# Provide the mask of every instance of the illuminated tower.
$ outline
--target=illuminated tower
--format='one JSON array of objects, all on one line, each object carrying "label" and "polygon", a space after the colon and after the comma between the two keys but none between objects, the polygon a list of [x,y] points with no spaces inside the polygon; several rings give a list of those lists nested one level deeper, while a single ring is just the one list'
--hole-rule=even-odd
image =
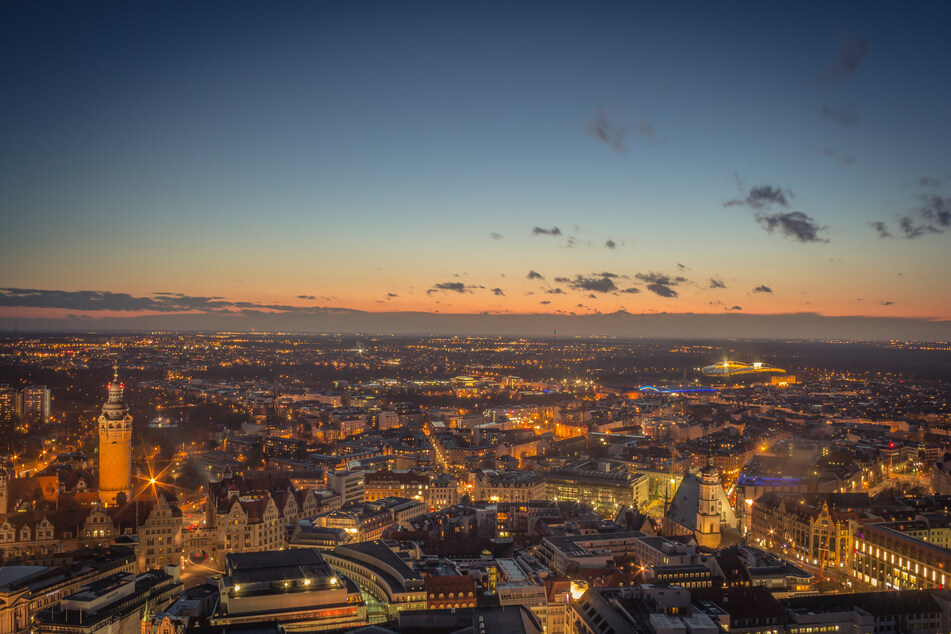
[{"label": "illuminated tower", "polygon": [[707,464],[700,472],[700,478],[696,527],[696,537],[699,545],[711,548],[715,548],[719,546],[721,539],[721,503],[719,494],[722,490],[718,473],[715,467]]},{"label": "illuminated tower", "polygon": [[125,403],[122,401],[123,387],[118,381],[116,368],[113,381],[108,387],[109,398],[102,408],[102,414],[99,419],[99,496],[104,505],[112,506],[131,499],[132,490],[131,473],[131,450],[132,418]]}]

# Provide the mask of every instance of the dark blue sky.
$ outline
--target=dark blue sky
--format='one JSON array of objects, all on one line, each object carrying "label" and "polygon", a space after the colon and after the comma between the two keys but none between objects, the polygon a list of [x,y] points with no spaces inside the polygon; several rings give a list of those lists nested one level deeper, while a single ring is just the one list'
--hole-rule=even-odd
[{"label": "dark blue sky", "polygon": [[5,291],[0,308],[8,316],[83,309],[77,291],[108,291],[146,298],[159,291],[274,305],[330,305],[362,309],[458,312],[817,312],[822,314],[951,318],[948,241],[951,183],[947,3],[771,3],[527,4],[483,3],[84,3],[23,2],[4,5],[0,19],[0,131],[1,287],[68,292],[55,295]]}]

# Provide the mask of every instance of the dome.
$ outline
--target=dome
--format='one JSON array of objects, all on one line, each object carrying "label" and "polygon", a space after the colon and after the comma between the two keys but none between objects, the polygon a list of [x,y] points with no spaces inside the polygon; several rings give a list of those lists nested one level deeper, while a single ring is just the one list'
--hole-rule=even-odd
[{"label": "dome", "polygon": [[701,469],[700,474],[703,476],[707,476],[716,477],[718,474],[716,467],[712,465],[707,465]]}]

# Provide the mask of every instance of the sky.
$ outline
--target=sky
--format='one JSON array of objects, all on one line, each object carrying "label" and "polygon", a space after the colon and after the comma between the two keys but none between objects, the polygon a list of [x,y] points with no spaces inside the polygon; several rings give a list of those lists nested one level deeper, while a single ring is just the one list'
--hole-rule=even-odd
[{"label": "sky", "polygon": [[889,337],[926,331],[951,336],[951,122],[947,3],[632,3],[354,2],[206,3],[14,2],[0,8],[0,221],[0,328],[133,325],[179,327],[184,316],[200,316],[203,327],[229,329],[251,315],[260,328],[293,314],[295,327],[321,329],[319,315],[346,312],[399,316],[411,329],[414,315],[560,316],[684,314],[761,316],[779,338],[791,332],[783,315],[892,323]]}]

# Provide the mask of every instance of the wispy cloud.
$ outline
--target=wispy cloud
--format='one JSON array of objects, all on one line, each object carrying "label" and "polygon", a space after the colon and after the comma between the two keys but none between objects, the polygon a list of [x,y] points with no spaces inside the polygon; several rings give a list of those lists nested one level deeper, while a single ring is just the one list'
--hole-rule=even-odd
[{"label": "wispy cloud", "polygon": [[921,205],[900,217],[898,223],[904,237],[910,239],[915,239],[926,235],[943,233],[951,227],[951,197],[946,198],[939,196],[923,196]]},{"label": "wispy cloud", "polygon": [[709,288],[714,289],[725,289],[726,285],[724,281],[720,279],[716,278],[710,278]]},{"label": "wispy cloud", "polygon": [[595,112],[595,117],[586,127],[587,133],[593,138],[605,144],[615,152],[620,153],[624,153],[628,150],[624,144],[624,138],[627,130],[623,127],[613,125],[609,120],[606,114],[600,109]]},{"label": "wispy cloud", "polygon": [[556,226],[554,226],[549,229],[537,226],[534,226],[532,230],[532,235],[539,235],[562,236],[562,231]]},{"label": "wispy cloud", "polygon": [[773,290],[769,287],[764,285],[760,285],[760,286],[755,287],[752,292],[755,293],[769,293],[769,294],[773,293]]},{"label": "wispy cloud", "polygon": [[877,233],[880,238],[889,238],[893,236],[885,222],[879,221],[874,221],[868,223]]},{"label": "wispy cloud", "polygon": [[841,42],[839,48],[820,73],[818,79],[822,81],[840,81],[846,79],[856,71],[868,54],[868,44],[864,36],[853,34],[847,34]]},{"label": "wispy cloud", "polygon": [[544,280],[544,276],[537,272],[533,270],[530,270],[526,277],[527,279],[532,280],[538,279],[539,280]]},{"label": "wispy cloud", "polygon": [[803,243],[812,242],[829,242],[828,238],[823,238],[819,234],[828,228],[818,224],[813,218],[799,211],[770,214],[757,213],[754,218],[770,233],[777,229],[784,235]]},{"label": "wispy cloud", "polygon": [[490,232],[489,237],[493,240],[503,240],[504,236],[501,234],[497,232]]},{"label": "wispy cloud", "polygon": [[499,296],[503,296],[505,295],[504,291],[500,288],[494,288],[490,290],[494,295]]},{"label": "wispy cloud", "polygon": [[637,129],[638,134],[648,140],[650,144],[657,146],[666,144],[666,139],[663,139],[656,136],[653,125],[645,121],[641,121]]},{"label": "wispy cloud", "polygon": [[614,249],[616,248],[616,244],[613,240],[609,239],[605,242],[605,247],[609,249]]},{"label": "wispy cloud", "polygon": [[782,188],[768,185],[761,185],[752,187],[746,197],[742,199],[736,199],[730,200],[724,203],[724,207],[733,206],[747,206],[755,210],[769,209],[774,205],[782,207],[789,207],[789,199],[794,196],[790,190],[783,190]]},{"label": "wispy cloud", "polygon": [[840,165],[844,166],[853,164],[855,161],[854,157],[848,155],[844,155],[840,154],[833,149],[828,147],[823,149],[823,154],[838,161]]},{"label": "wispy cloud", "polygon": [[858,114],[854,109],[848,108],[838,108],[826,105],[821,108],[820,112],[820,116],[845,127],[851,127],[859,124],[859,118]]}]

